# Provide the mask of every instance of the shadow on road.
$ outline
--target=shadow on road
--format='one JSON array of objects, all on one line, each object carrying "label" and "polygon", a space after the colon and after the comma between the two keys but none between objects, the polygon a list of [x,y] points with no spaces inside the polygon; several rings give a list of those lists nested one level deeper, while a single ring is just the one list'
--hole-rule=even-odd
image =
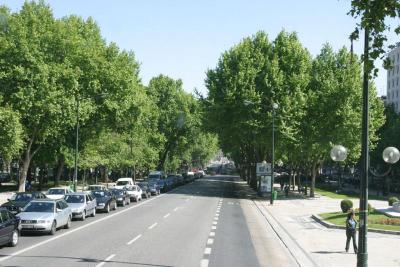
[{"label": "shadow on road", "polygon": [[[62,259],[75,260],[76,262],[87,263],[99,263],[104,262],[104,259],[83,258],[76,257],[60,256],[24,256],[16,255],[18,256],[13,256],[13,258],[37,258],[58,259]],[[133,262],[117,261],[109,260],[105,262],[107,263],[111,263],[129,265],[149,266],[152,267],[172,267],[174,266],[166,265],[162,265],[147,263]],[[1,257],[11,256],[10,255],[0,254],[0,258]],[[6,265],[9,267],[15,267],[12,265]]]}]

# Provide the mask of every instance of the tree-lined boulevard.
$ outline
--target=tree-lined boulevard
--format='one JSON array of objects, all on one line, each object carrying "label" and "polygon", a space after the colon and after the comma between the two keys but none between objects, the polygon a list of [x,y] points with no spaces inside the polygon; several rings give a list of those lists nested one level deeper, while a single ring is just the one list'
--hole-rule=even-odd
[{"label": "tree-lined boulevard", "polygon": [[[397,255],[394,249],[400,229],[400,165],[398,161],[400,118],[395,105],[386,104],[378,94],[373,79],[377,74],[375,59],[384,58],[384,67],[392,72],[400,61],[386,57],[386,33],[392,30],[386,19],[400,17],[400,2],[396,0],[352,0],[348,15],[355,19],[354,29],[342,43],[352,45],[335,49],[331,43],[322,44],[318,54],[312,55],[300,40],[298,33],[282,30],[274,37],[262,30],[242,39],[221,53],[214,66],[205,71],[206,94],[196,89],[189,93],[181,80],[161,73],[143,84],[140,64],[134,52],[121,49],[117,43],[107,41],[94,17],[85,18],[71,14],[58,19],[45,1],[26,1],[18,12],[0,5],[0,205],[15,192],[43,192],[50,187],[64,187],[76,191],[87,191],[85,203],[95,201],[93,188],[111,196],[111,187],[120,186],[124,194],[135,191],[140,195],[128,198],[137,202],[108,214],[110,210],[81,222],[75,220],[53,236],[25,233],[19,240],[17,247],[1,247],[0,266],[123,266],[299,266],[365,266],[381,262],[388,266],[398,265]],[[358,256],[344,252],[345,236],[342,226],[348,213],[354,211],[359,223]],[[0,224],[17,221],[17,238],[23,231],[22,224],[51,223],[47,218],[24,220],[9,213],[17,210],[0,208]],[[272,163],[271,180],[272,191],[266,196],[261,193],[263,179],[257,172],[257,163]],[[364,53],[359,55],[353,51],[353,42],[363,41]],[[69,209],[68,205],[55,201],[54,214]],[[373,230],[371,250],[367,245],[368,223]],[[377,248],[385,243],[391,245],[379,254]],[[0,240],[7,241],[9,237],[0,232]],[[151,197],[150,187],[154,187],[156,197]]]}]

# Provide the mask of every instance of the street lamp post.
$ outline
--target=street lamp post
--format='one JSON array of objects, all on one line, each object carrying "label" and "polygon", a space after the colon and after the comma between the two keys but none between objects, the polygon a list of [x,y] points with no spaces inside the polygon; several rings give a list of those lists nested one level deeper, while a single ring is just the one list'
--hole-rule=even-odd
[{"label": "street lamp post", "polygon": [[[368,265],[367,242],[368,218],[368,176],[369,172],[376,176],[382,177],[387,175],[391,169],[391,165],[390,166],[388,171],[381,175],[373,173],[369,165],[368,154],[363,154],[363,161],[361,181],[361,188],[360,186],[361,193],[360,198],[359,219],[360,223],[359,228],[359,242],[357,260],[357,267],[365,267]],[[393,164],[399,161],[400,157],[400,153],[398,149],[394,147],[386,147],[382,154],[383,160],[388,164]],[[330,154],[332,159],[337,162],[344,161],[347,156],[347,149],[340,145],[338,145],[333,147]],[[368,152],[364,150],[368,148],[368,146],[364,147],[364,145],[368,145],[363,143],[363,153]],[[367,120],[363,122],[368,124],[368,118],[363,118]],[[369,133],[363,133],[364,138]],[[368,109],[368,102],[367,104],[367,111]]]},{"label": "street lamp post", "polygon": [[275,114],[275,110],[278,109],[278,105],[277,103],[273,103],[272,110],[272,149],[271,168],[271,193],[270,204],[273,205],[274,201],[274,171],[275,153]]}]

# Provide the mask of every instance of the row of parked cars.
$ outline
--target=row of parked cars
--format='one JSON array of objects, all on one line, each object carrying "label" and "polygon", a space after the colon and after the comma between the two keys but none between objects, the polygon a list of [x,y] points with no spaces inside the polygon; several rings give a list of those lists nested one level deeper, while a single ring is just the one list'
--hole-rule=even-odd
[{"label": "row of parked cars", "polygon": [[165,178],[161,172],[154,172],[149,175],[148,180],[136,182],[131,178],[119,178],[114,187],[108,188],[103,185],[91,185],[85,192],[74,192],[69,188],[50,188],[46,193],[38,192],[22,192],[16,193],[5,203],[0,206],[0,245],[5,245],[16,246],[19,239],[19,235],[28,232],[40,232],[54,235],[59,228],[69,229],[73,219],[85,220],[88,216],[95,217],[98,211],[108,213],[118,208],[118,206],[124,206],[128,205],[133,201],[139,202],[144,198],[149,198],[153,195],[157,195],[162,192],[166,192],[176,187],[192,181],[203,176],[188,173],[187,175],[169,175]]}]

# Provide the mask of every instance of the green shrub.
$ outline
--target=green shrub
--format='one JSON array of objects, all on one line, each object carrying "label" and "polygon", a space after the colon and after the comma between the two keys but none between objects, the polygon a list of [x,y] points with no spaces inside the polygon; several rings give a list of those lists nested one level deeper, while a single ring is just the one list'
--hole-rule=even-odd
[{"label": "green shrub", "polygon": [[399,199],[396,197],[390,197],[388,200],[389,207],[390,206],[394,206],[392,205],[396,202],[399,202]]},{"label": "green shrub", "polygon": [[340,206],[343,213],[347,213],[353,206],[353,202],[349,199],[345,199],[341,201]]}]

